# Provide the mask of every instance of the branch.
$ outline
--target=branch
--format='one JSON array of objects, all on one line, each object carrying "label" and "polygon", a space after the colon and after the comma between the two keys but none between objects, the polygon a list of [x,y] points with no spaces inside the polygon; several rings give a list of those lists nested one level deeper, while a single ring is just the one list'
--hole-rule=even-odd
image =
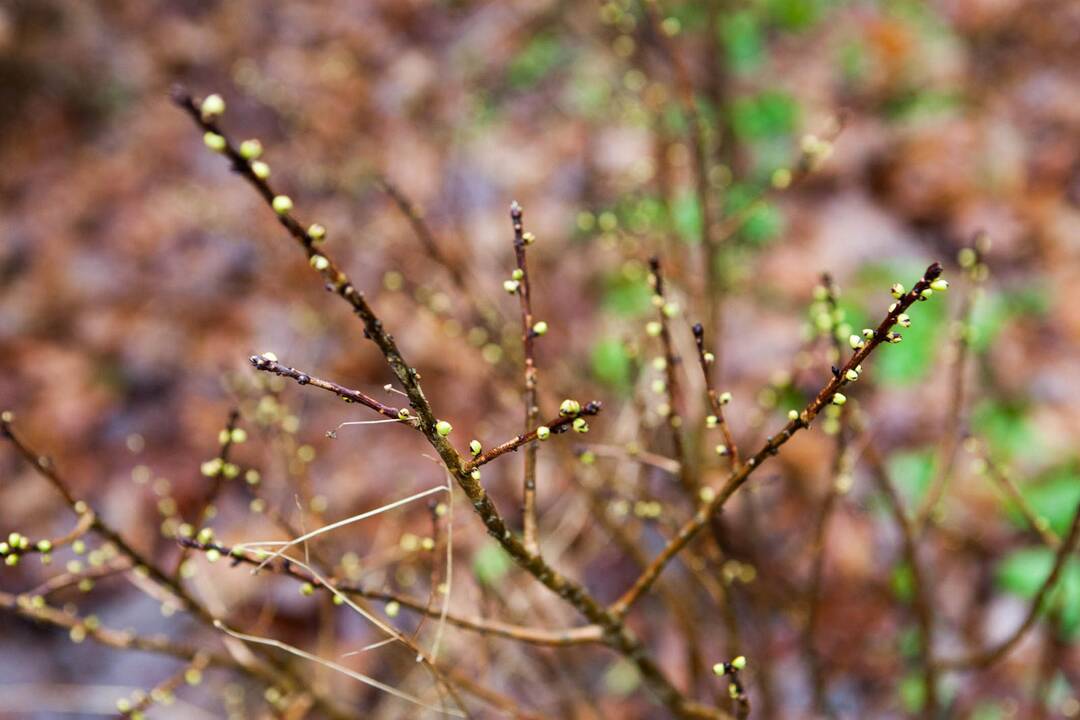
[{"label": "branch", "polygon": [[682,361],[675,353],[668,320],[678,312],[678,305],[667,301],[665,294],[665,286],[659,258],[654,255],[649,261],[651,274],[649,279],[652,286],[660,331],[659,335],[664,355],[665,388],[668,408],[667,421],[676,458],[679,462],[678,478],[686,495],[695,503],[698,499],[697,481],[693,474],[692,464],[688,458],[686,444],[682,431],[682,418],[679,411],[682,402],[678,382],[677,365]]},{"label": "branch", "polygon": [[875,482],[887,501],[888,507],[901,534],[904,560],[910,568],[913,594],[912,601],[918,627],[920,663],[923,673],[924,703],[930,717],[937,712],[938,701],[937,678],[939,669],[935,663],[933,656],[934,641],[933,636],[934,621],[933,614],[933,603],[918,555],[917,532],[914,521],[909,518],[903,506],[903,502],[890,478],[883,462],[872,442],[867,442],[864,453],[870,464]]},{"label": "branch", "polygon": [[621,617],[612,613],[581,585],[558,572],[537,554],[531,552],[510,529],[478,479],[474,477],[463,459],[437,427],[447,431],[448,423],[438,421],[419,383],[419,373],[407,364],[396,344],[364,297],[325,251],[315,247],[317,240],[291,215],[292,201],[275,193],[266,180],[268,169],[261,166],[257,175],[252,164],[222,132],[213,117],[205,117],[188,92],[182,88],[173,88],[172,100],[186,112],[203,132],[206,143],[230,160],[235,171],[253,186],[301,248],[313,269],[321,276],[329,289],[347,302],[363,323],[366,337],[374,341],[403,387],[418,418],[419,428],[468,498],[490,534],[516,563],[593,623],[602,626],[605,644],[635,663],[644,681],[670,711],[682,718],[723,718],[724,713],[689,700],[676,688],[646,651],[641,641],[623,623]]},{"label": "branch", "polygon": [[[575,628],[552,630],[531,628],[478,617],[465,616],[447,613],[446,621],[460,628],[485,635],[505,638],[538,645],[553,646],[565,646],[603,642],[602,633],[598,626],[592,625]],[[228,558],[234,567],[241,564],[257,567],[290,577],[300,582],[310,584],[314,590],[330,591],[319,579],[284,558],[279,562],[264,563],[263,559],[216,542],[206,542],[180,537],[179,542],[183,547],[206,552],[212,551]],[[334,588],[344,594],[382,602],[393,602],[424,616],[437,619],[441,617],[440,609],[430,607],[428,603],[408,596],[386,591],[369,590],[353,583],[335,583]]]},{"label": "branch", "polygon": [[349,403],[357,403],[363,405],[388,418],[402,420],[402,413],[408,418],[408,408],[402,409],[387,405],[358,390],[352,389],[308,374],[285,365],[264,354],[251,356],[249,360],[255,369],[295,380],[300,385],[309,385],[335,394],[342,399]]},{"label": "branch", "polygon": [[546,428],[552,434],[564,433],[571,428],[576,418],[584,416],[593,416],[599,413],[603,404],[599,401],[592,401],[583,406],[577,414],[561,414],[547,423],[515,437],[478,455],[472,460],[465,463],[464,467],[467,471],[471,471],[509,452],[515,451],[522,446],[537,440],[539,428]]},{"label": "branch", "polygon": [[715,362],[715,354],[706,349],[704,335],[704,329],[701,323],[695,323],[692,328],[698,352],[699,363],[701,367],[705,382],[707,398],[712,415],[723,436],[725,452],[730,455],[733,469],[740,465],[740,457],[736,442],[726,420],[723,408],[725,404],[724,400],[712,384],[712,366]]},{"label": "branch", "polygon": [[1061,543],[1057,550],[1052,570],[1032,600],[1028,613],[1022,623],[1005,639],[993,646],[965,656],[938,660],[935,664],[937,669],[945,671],[961,671],[981,669],[991,666],[1006,656],[1034,625],[1050,593],[1055,588],[1069,558],[1076,548],[1080,537],[1080,504],[1078,504],[1067,536]]},{"label": "branch", "polygon": [[[511,204],[510,213],[513,227],[516,270],[513,277],[506,286],[507,290],[515,292],[519,296],[520,304],[524,361],[524,400],[525,406],[524,427],[526,431],[535,425],[539,414],[537,373],[534,349],[535,338],[542,334],[536,328],[531,303],[531,286],[527,266],[526,247],[532,236],[523,230],[523,215],[521,206],[516,201]],[[524,458],[523,487],[523,542],[529,552],[535,554],[539,552],[537,533],[536,500],[536,465],[538,442],[534,438],[527,441]]]},{"label": "branch", "polygon": [[859,367],[881,343],[894,341],[897,336],[890,331],[901,315],[920,298],[925,299],[924,291],[933,292],[930,286],[943,272],[939,263],[933,263],[910,291],[899,296],[878,327],[870,336],[864,339],[853,336],[858,346],[844,367],[836,371],[830,380],[796,418],[792,419],[776,434],[768,438],[765,444],[743,464],[734,470],[712,501],[702,507],[679,530],[677,534],[660,553],[649,567],[610,609],[620,616],[648,589],[671,559],[690,543],[702,528],[708,524],[713,514],[721,510],[730,497],[744,484],[758,467],[776,453],[797,432],[807,427],[828,403],[843,404],[838,391],[851,381],[848,377],[857,377]]}]

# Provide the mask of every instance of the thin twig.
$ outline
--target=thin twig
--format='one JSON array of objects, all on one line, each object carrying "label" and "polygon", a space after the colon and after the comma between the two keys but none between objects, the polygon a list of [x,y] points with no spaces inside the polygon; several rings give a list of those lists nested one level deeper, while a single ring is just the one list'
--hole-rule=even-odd
[{"label": "thin twig", "polygon": [[[484,635],[505,638],[538,645],[561,646],[603,642],[602,634],[598,626],[592,625],[575,628],[551,630],[521,626],[483,618],[446,613],[446,621],[454,626]],[[191,539],[180,539],[181,545],[204,552],[213,550],[228,558],[233,565],[244,564],[287,576],[303,583],[310,583],[315,590],[329,590],[317,578],[298,567],[294,562],[287,558],[267,563],[265,558],[251,555],[247,551],[237,552],[235,548],[215,542],[202,542]],[[395,602],[402,607],[431,618],[441,618],[441,610],[424,601],[394,592],[366,589],[355,583],[342,582],[334,584],[334,588],[344,594],[382,602]]]},{"label": "thin twig", "polygon": [[885,465],[872,442],[867,442],[863,454],[868,461],[876,484],[886,499],[888,507],[901,534],[903,556],[911,574],[912,604],[919,632],[919,662],[923,677],[924,706],[928,719],[936,716],[938,705],[938,667],[934,659],[934,631],[933,602],[918,554],[917,531],[903,506],[903,502],[889,476]]},{"label": "thin twig", "polygon": [[677,369],[681,361],[674,348],[669,319],[678,309],[677,304],[669,301],[665,293],[666,289],[659,258],[654,256],[649,260],[650,278],[660,331],[659,335],[663,352],[667,409],[666,423],[669,429],[675,456],[679,463],[678,478],[685,494],[696,504],[698,497],[697,481],[693,472],[694,465],[688,457],[686,440],[683,434],[683,420],[681,412],[682,400]]},{"label": "thin twig", "polygon": [[725,484],[711,501],[703,506],[680,529],[678,533],[658,555],[647,569],[612,607],[612,611],[620,616],[648,589],[671,559],[690,543],[700,530],[707,526],[711,518],[749,478],[758,467],[776,453],[797,432],[807,427],[828,403],[836,402],[836,393],[850,382],[847,378],[848,371],[854,371],[882,343],[892,336],[891,329],[898,323],[898,317],[920,298],[942,271],[940,264],[935,263],[928,267],[923,276],[908,293],[903,294],[892,306],[872,336],[863,340],[843,368],[839,369],[796,418],[791,420],[776,434],[768,438],[764,445],[741,466],[733,470]]},{"label": "thin twig", "polygon": [[[538,396],[537,371],[535,360],[535,339],[538,335],[534,328],[534,319],[531,302],[531,287],[527,264],[527,238],[523,228],[523,214],[521,206],[515,201],[511,204],[510,213],[514,236],[513,242],[517,271],[510,283],[515,283],[520,306],[524,360],[524,428],[526,432],[535,426],[540,411]],[[527,442],[524,455],[523,486],[523,543],[529,552],[535,554],[539,552],[536,503],[536,472],[538,441],[534,438]]]},{"label": "thin twig", "polygon": [[937,660],[935,664],[938,669],[945,671],[962,671],[983,669],[996,663],[1008,654],[1034,625],[1049,595],[1055,588],[1071,555],[1075,551],[1080,533],[1080,504],[1078,504],[1067,535],[1058,548],[1051,571],[1032,600],[1027,615],[1021,624],[1005,639],[985,649],[963,656]]},{"label": "thin twig", "polygon": [[204,133],[213,133],[215,146],[220,144],[222,153],[231,163],[235,171],[254,187],[303,251],[313,269],[321,276],[329,289],[347,302],[362,321],[366,336],[375,343],[408,396],[413,410],[417,413],[420,429],[467,497],[489,533],[517,564],[593,623],[602,626],[605,644],[634,662],[645,683],[668,709],[678,716],[686,718],[722,718],[724,713],[687,699],[671,682],[637,637],[624,624],[621,617],[611,612],[581,585],[554,569],[536,553],[531,553],[509,527],[480,482],[466,467],[465,461],[446,438],[436,430],[438,421],[420,385],[418,372],[405,361],[397,345],[363,295],[333,260],[291,214],[291,201],[274,203],[276,194],[264,177],[256,175],[251,165],[213,119],[204,116],[194,100],[185,89],[177,87],[172,92],[173,101],[187,113]]}]

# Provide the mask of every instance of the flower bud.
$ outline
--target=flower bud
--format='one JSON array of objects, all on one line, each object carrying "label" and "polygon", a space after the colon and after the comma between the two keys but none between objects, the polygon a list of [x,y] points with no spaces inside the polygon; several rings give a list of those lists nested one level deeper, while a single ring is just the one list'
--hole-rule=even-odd
[{"label": "flower bud", "polygon": [[570,416],[574,416],[579,414],[581,410],[580,403],[572,399],[566,399],[561,403],[559,411],[561,415]]},{"label": "flower bud", "polygon": [[833,395],[831,400],[832,404],[838,406],[842,406],[846,403],[847,399],[845,395],[838,392]]},{"label": "flower bud", "polygon": [[548,330],[548,324],[544,321],[538,321],[533,325],[532,329],[533,333],[537,336],[543,336]]},{"label": "flower bud", "polygon": [[318,223],[314,223],[309,226],[307,233],[308,237],[314,242],[319,242],[325,239],[326,235],[326,228],[322,225]]},{"label": "flower bud", "polygon": [[225,102],[221,96],[217,94],[211,94],[202,101],[200,109],[203,119],[208,120],[212,119],[223,114],[226,108]]},{"label": "flower bud", "polygon": [[474,439],[470,441],[469,448],[473,456],[477,456],[481,454],[482,450],[482,445],[479,440]]},{"label": "flower bud", "polygon": [[293,208],[293,202],[288,196],[282,195],[278,195],[273,198],[272,203],[272,207],[275,212],[280,215],[287,215]]},{"label": "flower bud", "polygon": [[259,161],[253,161],[251,164],[252,173],[258,178],[264,180],[270,176],[270,167],[265,162]]},{"label": "flower bud", "polygon": [[263,148],[260,141],[256,139],[249,139],[241,142],[239,149],[240,155],[246,159],[251,160],[255,160],[259,158],[263,152]]},{"label": "flower bud", "polygon": [[220,134],[213,132],[206,132],[203,137],[205,145],[214,152],[223,152],[227,145],[225,138]]},{"label": "flower bud", "polygon": [[449,422],[444,420],[439,420],[436,424],[435,428],[438,435],[444,437],[448,436],[452,431],[452,426]]},{"label": "flower bud", "polygon": [[549,427],[545,426],[539,426],[536,431],[537,438],[542,441],[547,440],[550,436],[551,432]]}]

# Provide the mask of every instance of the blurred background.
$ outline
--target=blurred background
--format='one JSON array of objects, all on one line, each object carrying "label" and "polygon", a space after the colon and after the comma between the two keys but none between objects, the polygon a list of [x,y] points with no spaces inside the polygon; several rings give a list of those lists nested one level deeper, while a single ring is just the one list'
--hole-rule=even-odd
[{"label": "blurred background", "polygon": [[[210,483],[199,467],[218,453],[218,433],[235,407],[249,436],[234,462],[261,471],[260,504],[236,482],[220,492],[211,526],[224,543],[282,538],[273,514],[308,530],[445,482],[422,439],[392,425],[334,427],[371,416],[322,392],[257,377],[246,358],[267,351],[301,370],[383,397],[392,375],[347,308],[327,295],[262,200],[202,143],[201,134],[167,97],[173,83],[227,100],[222,126],[234,139],[260,138],[275,186],[292,197],[298,218],[328,227],[327,246],[393,331],[461,451],[474,436],[489,447],[521,431],[519,302],[501,288],[514,266],[509,202],[524,205],[535,313],[551,327],[537,345],[543,418],[565,397],[605,402],[588,435],[545,443],[539,473],[542,548],[549,560],[611,602],[639,570],[594,521],[601,511],[652,556],[690,508],[669,474],[639,459],[641,451],[672,456],[660,409],[646,258],[659,253],[681,315],[672,321],[688,418],[698,427],[707,411],[688,324],[705,320],[701,298],[703,222],[729,232],[714,261],[725,303],[708,336],[720,355],[721,388],[734,394],[728,418],[744,450],[757,446],[828,379],[829,358],[812,324],[814,287],[830,272],[854,332],[882,318],[893,282],[911,286],[931,261],[941,260],[953,289],[915,308],[903,344],[882,348],[851,396],[913,515],[952,455],[950,480],[922,547],[942,655],[1005,638],[1048,572],[1054,552],[986,473],[988,463],[1009,473],[1045,529],[1064,536],[1080,495],[1077,431],[1080,419],[1080,4],[1069,0],[736,0],[639,3],[187,0],[86,2],[3,0],[0,14],[0,403],[27,440],[134,545],[172,565],[177,528],[198,514]],[[841,717],[903,717],[923,710],[909,582],[896,531],[867,472],[857,463],[828,523],[817,645],[832,710]],[[814,519],[833,482],[833,439],[816,428],[792,443],[751,482],[759,535],[730,547],[722,578],[732,590],[755,717],[815,717],[800,638],[806,613],[780,599],[806,584],[813,563]],[[102,648],[0,612],[0,718],[114,715],[116,699],[153,686],[182,666],[172,659]],[[449,629],[443,652],[474,678],[547,717],[666,718],[629,664],[601,648],[540,649]],[[985,671],[943,676],[940,690],[949,718],[1070,717],[1080,716],[1080,561],[1072,558],[1046,616],[1004,661]],[[297,582],[189,558],[184,581],[234,625],[336,658],[379,637],[363,620],[297,591]],[[343,577],[427,599],[443,560],[424,543],[434,530],[422,501],[339,531],[318,542]],[[579,618],[507,561],[458,497],[451,608],[523,624],[564,628]],[[220,645],[220,639],[116,574],[48,598],[115,627]],[[73,521],[61,498],[6,445],[0,446],[0,530],[37,538],[64,534]],[[275,712],[273,693],[221,670],[150,717],[259,717]],[[723,678],[696,676],[665,604],[650,597],[629,618],[671,677],[703,698],[728,692]],[[400,649],[380,648],[351,659],[349,665],[411,692],[430,691],[430,678]],[[312,680],[368,717],[415,717],[413,708],[322,668]],[[485,467],[483,481],[515,528],[520,526],[521,455]],[[47,568],[32,558],[0,572],[2,591],[22,594],[80,557],[64,549]],[[731,658],[718,609],[696,595],[699,651],[708,664]],[[832,154],[788,188],[784,173],[798,165],[809,135],[825,139]],[[741,496],[725,514],[737,539],[749,501]],[[710,158],[701,179],[695,165],[694,122]],[[727,466],[704,460],[704,479],[719,485]],[[670,581],[695,589],[692,570],[674,565]],[[386,188],[411,202],[411,220]]]}]

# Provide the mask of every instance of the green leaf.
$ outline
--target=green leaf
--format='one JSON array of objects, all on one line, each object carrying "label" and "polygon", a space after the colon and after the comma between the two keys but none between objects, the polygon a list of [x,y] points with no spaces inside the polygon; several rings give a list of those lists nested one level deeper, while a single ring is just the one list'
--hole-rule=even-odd
[{"label": "green leaf", "polygon": [[887,467],[889,475],[896,487],[905,505],[905,509],[909,510],[919,505],[929,488],[932,478],[934,467],[934,454],[932,450],[919,450],[893,453],[887,460]]},{"label": "green leaf", "polygon": [[792,134],[797,125],[800,107],[790,94],[780,91],[765,91],[753,96],[739,98],[734,102],[732,110],[732,123],[735,134],[742,140],[757,140]]},{"label": "green leaf", "polygon": [[822,14],[822,0],[767,0],[766,7],[770,20],[784,29],[791,31],[799,31],[808,29],[818,22]]},{"label": "green leaf", "polygon": [[523,90],[535,84],[559,66],[567,61],[569,53],[556,36],[548,34],[534,36],[529,43],[510,63],[507,73],[508,82],[514,89]]},{"label": "green leaf", "polygon": [[917,673],[909,673],[901,679],[898,690],[902,705],[907,713],[914,714],[921,711],[925,702],[925,690],[922,676]]},{"label": "green leaf", "polygon": [[[997,571],[997,582],[1003,590],[1027,599],[1033,598],[1045,582],[1052,570],[1056,552],[1047,547],[1033,547],[1012,551],[1000,564]],[[1069,640],[1076,638],[1080,629],[1080,558],[1070,557],[1066,562],[1056,588],[1043,606],[1043,612],[1056,605],[1061,611],[1061,628],[1064,639]]]},{"label": "green leaf", "polygon": [[701,238],[702,218],[699,204],[696,195],[690,192],[685,192],[675,199],[672,209],[674,227],[684,242],[695,244],[699,243]]},{"label": "green leaf", "polygon": [[972,427],[975,433],[985,438],[988,444],[1007,459],[1015,457],[1037,457],[1045,452],[1044,444],[1027,415],[1026,407],[1019,405],[985,401],[975,407],[972,414]]},{"label": "green leaf", "polygon": [[756,15],[749,11],[743,10],[724,16],[720,21],[719,31],[726,53],[729,66],[737,74],[748,74],[759,67],[764,56],[762,31]]},{"label": "green leaf", "polygon": [[1080,469],[1073,463],[1056,469],[1035,483],[1026,483],[1020,487],[1020,492],[1030,504],[1038,517],[1045,518],[1055,533],[1062,537],[1066,535],[1080,499]]},{"label": "green leaf", "polygon": [[651,292],[644,282],[636,282],[625,277],[622,273],[611,276],[609,280],[602,299],[602,307],[606,310],[618,315],[636,315],[646,312],[651,306]]},{"label": "green leaf", "polygon": [[497,585],[510,569],[512,562],[503,549],[493,542],[487,542],[473,557],[473,570],[476,577],[481,583],[491,586]]},{"label": "green leaf", "polygon": [[906,563],[897,566],[892,573],[891,584],[893,591],[897,598],[906,603],[910,603],[914,596],[914,577],[910,565]]},{"label": "green leaf", "polygon": [[1014,550],[999,565],[997,575],[998,584],[1006,591],[1027,599],[1033,598],[1050,573],[1054,562],[1054,551],[1047,547],[1034,547]]},{"label": "green leaf", "polygon": [[605,339],[595,345],[591,354],[591,365],[593,373],[597,379],[624,392],[629,390],[631,383],[631,362],[624,344],[616,339]]}]

